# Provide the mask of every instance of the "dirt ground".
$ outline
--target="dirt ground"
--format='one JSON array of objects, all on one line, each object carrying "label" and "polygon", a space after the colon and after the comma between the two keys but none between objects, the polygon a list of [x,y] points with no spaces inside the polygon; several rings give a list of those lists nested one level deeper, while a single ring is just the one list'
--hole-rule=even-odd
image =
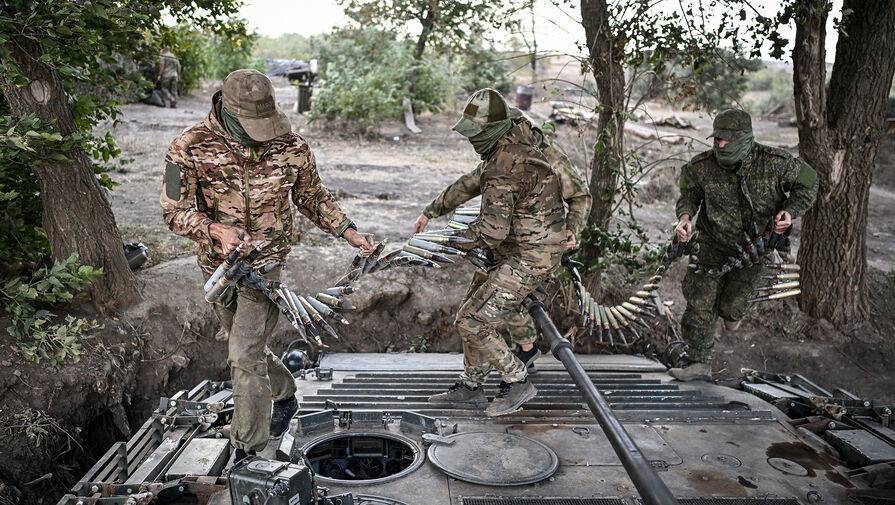
[{"label": "dirt ground", "polygon": [[[213,339],[218,326],[202,296],[192,243],[167,231],[158,205],[164,155],[170,141],[184,128],[201,120],[209,109],[215,82],[180,99],[177,110],[132,103],[122,107],[122,121],[113,131],[127,162],[111,177],[120,184],[112,193],[112,206],[124,240],[148,245],[151,263],[139,271],[145,302],[106,321],[101,336],[87,343],[88,355],[79,363],[58,370],[24,362],[11,345],[0,346],[0,452],[14,456],[0,463],[0,503],[50,503],[114,441],[126,438],[146,417],[160,397],[205,380],[227,378],[226,345]],[[884,139],[870,197],[867,237],[872,319],[868,323],[839,328],[803,315],[792,301],[761,305],[736,333],[718,331],[715,369],[721,377],[737,377],[742,367],[803,374],[828,388],[840,387],[867,398],[895,401],[895,379],[890,358],[895,350],[895,219],[895,137]],[[398,245],[409,237],[413,220],[439,191],[479,161],[467,142],[449,129],[460,108],[456,102],[440,115],[424,114],[416,120],[423,133],[413,136],[398,121],[385,123],[377,136],[359,135],[288,112],[293,128],[307,138],[316,155],[321,177],[362,231]],[[441,269],[406,269],[363,278],[352,300],[359,309],[347,315],[353,324],[338,327],[342,341],[330,341],[334,349],[383,352],[458,351],[461,344],[449,326],[473,270],[466,262]],[[658,128],[663,134],[688,137],[687,144],[673,145],[628,136],[628,146],[638,147],[648,160],[666,159],[642,183],[637,218],[656,238],[668,236],[674,222],[673,207],[679,165],[706,145],[701,140],[710,132],[711,118],[700,113],[673,111],[660,105],[649,105],[645,119],[677,115],[694,123],[695,129]],[[285,279],[297,292],[315,292],[340,275],[353,254],[346,246],[302,220],[305,233],[288,260]],[[558,124],[557,139],[579,166],[586,166],[594,130]],[[797,151],[797,130],[756,118],[756,138],[762,142]],[[668,273],[659,291],[676,319],[686,306],[679,288],[686,267],[681,261]],[[537,88],[533,112],[546,117],[556,99],[577,100],[573,93]],[[553,283],[553,314],[561,329],[570,328],[573,317],[563,309],[570,304],[565,291]],[[625,286],[618,272],[606,273],[605,298],[626,298],[635,286]],[[273,352],[282,353],[295,334],[282,320],[270,341]],[[290,112],[295,102],[295,90],[284,81],[276,81],[279,107]],[[581,334],[573,338],[579,352],[614,352]],[[659,341],[672,331],[667,324],[657,324],[654,333]],[[33,482],[49,471],[54,477]],[[444,217],[429,226],[441,227]]]}]

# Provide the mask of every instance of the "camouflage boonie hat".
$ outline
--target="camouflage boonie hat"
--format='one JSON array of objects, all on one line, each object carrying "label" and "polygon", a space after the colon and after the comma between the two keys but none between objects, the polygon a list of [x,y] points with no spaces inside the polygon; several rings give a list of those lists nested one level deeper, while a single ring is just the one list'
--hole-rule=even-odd
[{"label": "camouflage boonie hat", "polygon": [[222,92],[223,107],[236,116],[246,133],[255,141],[264,142],[283,135],[291,131],[291,125],[287,117],[277,109],[275,95],[272,83],[268,77],[256,70],[250,69],[242,69],[231,72],[224,80]]},{"label": "camouflage boonie hat", "polygon": [[506,101],[498,91],[490,88],[484,88],[473,93],[465,104],[462,117],[451,129],[467,137],[472,137],[482,132],[487,123],[509,119],[509,111]]},{"label": "camouflage boonie hat", "polygon": [[752,132],[751,116],[743,110],[739,109],[726,109],[718,114],[715,118],[713,124],[713,132],[707,138],[716,138],[731,141],[735,140],[741,132]]}]

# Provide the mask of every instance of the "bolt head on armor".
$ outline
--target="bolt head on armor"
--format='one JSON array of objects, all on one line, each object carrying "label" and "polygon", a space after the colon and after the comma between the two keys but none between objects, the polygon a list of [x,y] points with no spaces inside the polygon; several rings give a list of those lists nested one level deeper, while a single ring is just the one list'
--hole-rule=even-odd
[{"label": "bolt head on armor", "polygon": [[724,140],[732,141],[736,139],[740,133],[752,131],[751,117],[746,111],[739,109],[726,109],[718,114],[715,118],[713,124],[713,132],[708,138],[716,138]]},{"label": "bolt head on armor", "polygon": [[473,93],[464,105],[462,117],[451,129],[464,136],[472,137],[482,132],[486,124],[497,121],[507,120],[509,116],[509,110],[506,100],[498,91],[490,88],[484,88]]},{"label": "bolt head on armor", "polygon": [[260,142],[265,142],[290,132],[291,125],[285,114],[277,109],[273,85],[268,77],[254,69],[241,69],[230,73],[225,79],[222,88],[222,96],[223,106],[231,113],[236,116],[247,134],[254,140]]}]

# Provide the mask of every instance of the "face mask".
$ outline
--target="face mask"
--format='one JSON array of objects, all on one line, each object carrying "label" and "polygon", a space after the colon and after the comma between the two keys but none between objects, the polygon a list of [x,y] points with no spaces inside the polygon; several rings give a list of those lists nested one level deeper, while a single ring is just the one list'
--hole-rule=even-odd
[{"label": "face mask", "polygon": [[476,152],[484,159],[490,154],[499,139],[508,131],[512,128],[513,124],[511,119],[496,121],[486,124],[481,132],[473,137],[469,137],[469,140],[472,144]]},{"label": "face mask", "polygon": [[753,136],[752,132],[743,132],[738,135],[736,139],[730,142],[722,148],[718,147],[717,140],[713,146],[713,151],[717,161],[722,168],[731,169],[746,158],[752,147],[753,141]]},{"label": "face mask", "polygon": [[220,118],[227,133],[233,140],[246,147],[256,147],[262,144],[262,142],[254,141],[245,131],[238,119],[238,118],[225,108],[221,106],[221,111]]}]

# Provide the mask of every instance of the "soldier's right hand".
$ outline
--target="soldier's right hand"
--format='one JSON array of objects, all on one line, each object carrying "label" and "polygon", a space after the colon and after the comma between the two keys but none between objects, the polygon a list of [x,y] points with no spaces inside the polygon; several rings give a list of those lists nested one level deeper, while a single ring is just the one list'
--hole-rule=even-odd
[{"label": "soldier's right hand", "polygon": [[237,247],[240,243],[250,243],[252,239],[250,235],[240,228],[218,223],[211,223],[209,226],[209,235],[214,239],[220,242],[224,254],[227,254]]},{"label": "soldier's right hand", "polygon": [[428,223],[428,219],[425,214],[421,214],[414,223],[413,228],[415,233],[420,233],[424,231]]},{"label": "soldier's right hand", "polygon": [[687,242],[692,234],[692,223],[690,220],[690,216],[684,213],[680,218],[678,223],[674,231],[677,235],[680,242]]}]

